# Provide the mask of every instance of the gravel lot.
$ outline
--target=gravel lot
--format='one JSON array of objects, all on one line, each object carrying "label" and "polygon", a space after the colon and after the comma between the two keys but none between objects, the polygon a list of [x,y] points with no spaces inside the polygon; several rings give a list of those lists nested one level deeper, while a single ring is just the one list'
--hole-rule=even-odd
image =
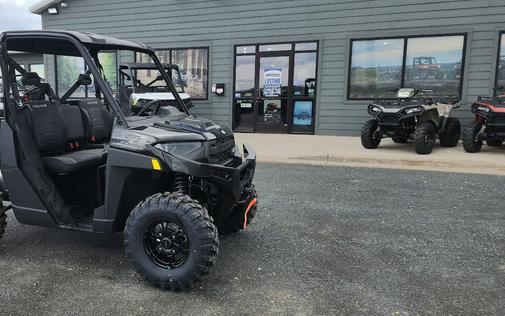
[{"label": "gravel lot", "polygon": [[505,199],[505,178],[495,176],[337,167],[259,164],[256,182],[260,197],[260,209],[255,222],[247,232],[221,239],[220,253],[217,265],[210,275],[190,293],[165,292],[151,287],[128,266],[123,255],[121,235],[105,236],[26,226],[15,223],[11,212],[7,231],[0,244],[0,314],[64,315],[77,314],[189,314],[193,315],[270,314],[290,315],[379,314],[393,315],[414,314],[502,314],[505,309]]}]

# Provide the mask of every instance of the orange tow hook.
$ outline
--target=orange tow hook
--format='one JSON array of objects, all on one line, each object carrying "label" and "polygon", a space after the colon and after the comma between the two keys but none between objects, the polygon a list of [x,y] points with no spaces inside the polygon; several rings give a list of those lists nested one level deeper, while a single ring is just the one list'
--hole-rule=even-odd
[{"label": "orange tow hook", "polygon": [[247,224],[248,214],[250,210],[257,202],[257,198],[253,198],[248,205],[248,206],[244,214],[244,220],[243,229],[246,230],[247,228]]}]

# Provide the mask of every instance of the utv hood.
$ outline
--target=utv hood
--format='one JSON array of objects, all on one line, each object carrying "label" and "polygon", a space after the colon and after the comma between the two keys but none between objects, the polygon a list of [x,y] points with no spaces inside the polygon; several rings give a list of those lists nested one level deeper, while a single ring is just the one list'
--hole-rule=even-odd
[{"label": "utv hood", "polygon": [[227,137],[233,135],[233,133],[230,128],[219,125],[210,120],[189,116],[181,115],[177,116],[161,117],[127,117],[130,128],[123,128],[116,126],[113,131],[110,144],[114,147],[138,151],[144,151],[146,147],[157,143],[195,141],[209,141]]}]

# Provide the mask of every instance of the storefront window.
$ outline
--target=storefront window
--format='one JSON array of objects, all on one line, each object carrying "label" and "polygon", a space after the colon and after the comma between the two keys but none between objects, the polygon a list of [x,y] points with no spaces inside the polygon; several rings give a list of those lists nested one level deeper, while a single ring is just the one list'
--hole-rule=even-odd
[{"label": "storefront window", "polygon": [[261,52],[280,51],[288,51],[292,49],[292,44],[269,44],[267,45],[260,45],[259,47],[259,51]]},{"label": "storefront window", "polygon": [[404,39],[382,39],[380,40],[361,40],[352,42],[351,65],[349,83],[349,98],[353,99],[394,97],[392,90],[401,88],[401,79],[404,45]]},{"label": "storefront window", "polygon": [[309,43],[297,43],[295,46],[295,50],[298,51],[304,51],[313,50],[317,50],[317,44],[316,42],[313,42]]},{"label": "storefront window", "polygon": [[[58,96],[61,96],[75,83],[79,76],[85,72],[85,65],[83,57],[65,56],[58,55],[56,58],[57,89]],[[86,87],[80,86],[72,95],[73,97],[82,98],[86,97]]]},{"label": "storefront window", "polygon": [[441,37],[408,38],[407,42],[406,75],[404,86],[411,88],[419,88],[433,90],[431,94],[441,96],[455,96],[459,95],[463,53],[464,36],[445,36]]},{"label": "storefront window", "polygon": [[240,46],[236,48],[236,54],[254,54],[256,51],[256,46],[254,45],[250,46]]},{"label": "storefront window", "polygon": [[293,92],[294,96],[315,96],[316,90],[316,83],[317,53],[312,52],[310,53],[296,53],[295,56],[294,72],[293,85]]},{"label": "storefront window", "polygon": [[[208,48],[188,48],[186,49],[176,49],[156,50],[156,54],[162,64],[174,64],[178,66],[181,74],[181,79],[186,93],[193,99],[208,99]],[[149,56],[141,53],[137,53],[136,58],[136,63],[151,63],[152,61]],[[174,74],[172,76],[174,79]]]},{"label": "storefront window", "polygon": [[180,71],[183,83],[184,83],[186,92],[194,99],[207,99],[208,67],[208,49],[204,48],[191,48],[189,49],[182,49],[172,50],[172,59],[171,63],[179,66]]},{"label": "storefront window", "polygon": [[503,33],[501,34],[500,35],[500,42],[498,59],[496,75],[496,84],[495,95],[499,98],[505,98],[505,34]]},{"label": "storefront window", "polygon": [[416,88],[421,88],[434,91],[430,94],[437,96],[459,96],[461,88],[465,35],[452,35],[450,36],[411,37],[391,39],[363,40],[353,40],[351,47],[351,61],[348,84],[348,99],[357,99],[389,98],[395,96],[395,91],[401,87]]}]

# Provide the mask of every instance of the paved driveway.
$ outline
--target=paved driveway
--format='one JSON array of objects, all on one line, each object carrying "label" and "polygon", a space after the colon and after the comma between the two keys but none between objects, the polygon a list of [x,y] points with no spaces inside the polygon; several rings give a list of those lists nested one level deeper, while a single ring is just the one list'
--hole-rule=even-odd
[{"label": "paved driveway", "polygon": [[277,314],[282,315],[303,314],[501,314],[505,308],[503,296],[505,292],[505,178],[492,176],[336,167],[259,164],[256,183],[260,193],[261,211],[249,231],[221,240],[220,255],[215,270],[191,293],[164,292],[151,287],[130,269],[123,256],[121,235],[111,237],[25,226],[14,223],[11,215],[7,233],[0,242],[0,314],[64,315],[77,314],[190,314],[194,315],[239,314]]}]

